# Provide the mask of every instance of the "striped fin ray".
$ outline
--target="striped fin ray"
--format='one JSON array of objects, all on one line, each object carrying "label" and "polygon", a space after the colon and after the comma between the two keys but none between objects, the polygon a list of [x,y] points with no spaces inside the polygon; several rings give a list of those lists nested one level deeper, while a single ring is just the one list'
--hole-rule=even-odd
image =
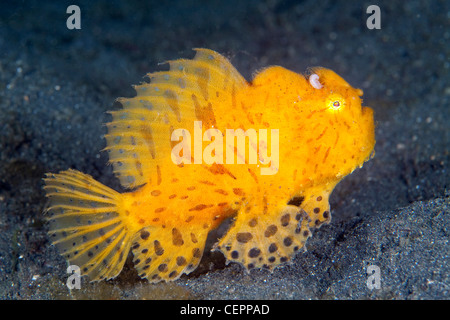
[{"label": "striped fin ray", "polygon": [[44,180],[45,184],[44,189],[51,205],[47,208],[49,227],[49,233],[53,243],[70,264],[79,266],[83,275],[88,275],[92,281],[113,278],[120,273],[130,249],[131,237],[127,226],[124,222],[124,216],[119,208],[121,201],[121,195],[109,188],[96,181],[90,176],[74,170],[70,170],[55,174],[48,174]]},{"label": "striped fin ray", "polygon": [[236,90],[247,87],[247,82],[231,64],[227,59],[212,50],[202,49],[195,49],[196,54],[193,60],[183,59],[168,61],[170,70],[152,73],[147,75],[151,82],[135,86],[137,96],[133,98],[122,98],[118,100],[123,106],[122,110],[111,112],[113,118],[112,122],[107,123],[108,133],[105,137],[107,142],[107,150],[116,175],[124,187],[131,188],[148,183],[155,183],[160,182],[162,169],[173,164],[170,157],[173,144],[171,137],[173,130],[180,128],[192,130],[194,121],[202,121],[204,130],[213,127],[223,130],[225,125],[220,119],[221,114],[229,112],[230,108],[236,107]]}]

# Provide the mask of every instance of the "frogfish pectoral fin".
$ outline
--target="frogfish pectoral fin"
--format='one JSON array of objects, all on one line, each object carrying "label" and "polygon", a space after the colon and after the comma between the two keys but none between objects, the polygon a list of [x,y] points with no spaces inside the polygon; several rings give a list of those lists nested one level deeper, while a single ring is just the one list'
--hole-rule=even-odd
[{"label": "frogfish pectoral fin", "polygon": [[132,249],[134,256],[134,263],[140,277],[147,278],[150,282],[171,281],[178,279],[184,273],[188,274],[196,269],[203,255],[206,239],[209,231],[208,229],[192,230],[175,226],[166,226],[163,228],[159,226],[147,227],[136,233],[132,240]]},{"label": "frogfish pectoral fin", "polygon": [[262,268],[271,269],[281,263],[289,260],[297,251],[303,247],[310,234],[309,227],[309,218],[305,211],[298,207],[291,205],[286,205],[272,210],[262,214],[246,207],[242,208],[238,214],[235,223],[224,237],[218,244],[217,248],[221,250],[228,260],[242,264],[248,270],[255,268]]}]

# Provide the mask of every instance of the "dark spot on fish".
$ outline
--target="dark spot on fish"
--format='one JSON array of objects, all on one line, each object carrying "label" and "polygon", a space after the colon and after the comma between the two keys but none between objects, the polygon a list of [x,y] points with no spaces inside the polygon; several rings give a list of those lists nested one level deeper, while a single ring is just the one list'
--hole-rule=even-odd
[{"label": "dark spot on fish", "polygon": [[146,240],[147,240],[150,235],[150,233],[148,231],[144,230],[142,230],[140,234],[141,239]]},{"label": "dark spot on fish", "polygon": [[261,250],[257,248],[253,248],[249,251],[248,256],[251,258],[255,258],[259,256],[261,252]]},{"label": "dark spot on fish", "polygon": [[246,243],[252,239],[253,237],[251,233],[247,232],[243,233],[237,233],[236,236],[236,240],[241,243]]},{"label": "dark spot on fish", "polygon": [[277,230],[277,226],[275,225],[271,225],[269,226],[268,226],[264,233],[264,236],[267,237],[267,238],[272,236],[276,234]]}]

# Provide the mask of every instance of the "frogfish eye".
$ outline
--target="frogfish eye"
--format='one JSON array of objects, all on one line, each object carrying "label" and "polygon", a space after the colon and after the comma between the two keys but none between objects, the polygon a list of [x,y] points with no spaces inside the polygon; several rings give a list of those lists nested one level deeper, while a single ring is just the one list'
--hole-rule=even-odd
[{"label": "frogfish eye", "polygon": [[337,111],[342,109],[345,105],[345,101],[340,95],[334,94],[332,96],[328,97],[328,106],[330,111]]},{"label": "frogfish eye", "polygon": [[332,105],[334,109],[339,109],[341,105],[340,101],[334,101]]}]

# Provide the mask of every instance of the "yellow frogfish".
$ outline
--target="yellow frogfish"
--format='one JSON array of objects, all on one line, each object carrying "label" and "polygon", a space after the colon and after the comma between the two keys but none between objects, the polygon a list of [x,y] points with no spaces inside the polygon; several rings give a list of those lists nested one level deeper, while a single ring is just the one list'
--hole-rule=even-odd
[{"label": "yellow frogfish", "polygon": [[375,142],[373,112],[369,107],[362,107],[362,90],[354,88],[334,72],[324,68],[313,68],[304,76],[278,66],[272,66],[259,71],[251,82],[247,82],[225,57],[209,49],[196,49],[195,58],[169,61],[169,70],[147,74],[150,81],[134,87],[137,93],[136,97],[118,99],[124,108],[111,112],[112,121],[107,124],[106,147],[115,175],[129,192],[120,193],[96,181],[90,176],[74,170],[46,174],[44,189],[49,200],[48,208],[49,234],[53,243],[70,264],[79,266],[83,275],[88,275],[91,281],[114,278],[120,273],[130,251],[139,276],[153,282],[174,280],[196,269],[202,257],[208,233],[226,220],[231,221],[229,229],[213,248],[222,252],[228,261],[240,263],[248,270],[255,268],[273,268],[289,260],[302,248],[314,229],[330,221],[329,196],[338,182],[372,157]]}]

